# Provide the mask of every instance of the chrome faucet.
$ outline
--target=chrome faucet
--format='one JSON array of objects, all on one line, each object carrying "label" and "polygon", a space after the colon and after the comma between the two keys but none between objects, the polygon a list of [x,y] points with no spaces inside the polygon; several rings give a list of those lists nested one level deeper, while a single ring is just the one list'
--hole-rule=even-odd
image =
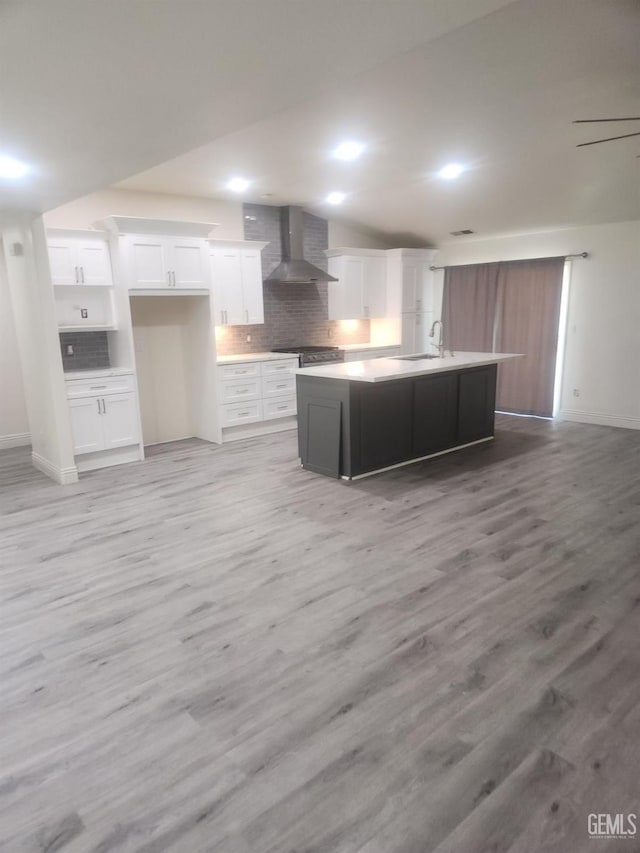
[{"label": "chrome faucet", "polygon": [[[436,326],[439,326],[439,338],[437,344],[433,343],[431,345],[438,349],[440,358],[443,358],[445,354],[445,347],[443,341],[443,324],[441,320],[437,320],[433,322],[429,334],[429,338],[434,338]],[[449,352],[452,357],[454,355],[452,351]]]}]

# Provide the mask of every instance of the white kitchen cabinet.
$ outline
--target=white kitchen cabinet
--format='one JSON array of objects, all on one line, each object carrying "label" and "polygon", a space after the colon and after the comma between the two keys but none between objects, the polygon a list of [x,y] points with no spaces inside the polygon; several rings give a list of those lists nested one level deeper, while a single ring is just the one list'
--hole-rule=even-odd
[{"label": "white kitchen cabinet", "polygon": [[70,412],[74,449],[74,454],[79,455],[117,449],[139,443],[139,419],[134,377],[131,373],[118,376],[98,376],[87,379],[67,379],[67,395]]},{"label": "white kitchen cabinet", "polygon": [[247,325],[264,323],[263,284],[261,254],[259,249],[233,246],[228,247],[220,246],[211,250],[211,270],[216,322],[217,325]]},{"label": "white kitchen cabinet", "polygon": [[50,270],[52,284],[56,286],[93,286],[108,287],[113,284],[109,247],[105,239],[100,237],[79,237],[69,236],[67,231],[57,236],[54,230],[48,232],[47,238]]},{"label": "white kitchen cabinet", "polygon": [[434,307],[433,303],[434,295],[434,275],[430,267],[433,263],[436,250],[424,249],[394,249],[386,251],[387,259],[387,273],[390,298],[395,308],[395,315],[409,313],[419,313],[432,311]]},{"label": "white kitchen cabinet", "polygon": [[125,235],[123,242],[127,285],[130,290],[151,290],[168,288],[187,289],[205,289],[209,287],[209,275],[207,265],[207,245],[205,240],[200,238],[169,237],[161,235]]},{"label": "white kitchen cabinet", "polygon": [[284,357],[280,359],[225,364],[219,364],[217,369],[220,407],[220,424],[224,428],[275,420],[290,417],[296,414],[296,387],[294,370],[298,368],[298,358]]},{"label": "white kitchen cabinet", "polygon": [[402,315],[402,334],[401,353],[404,354],[422,353],[429,352],[436,354],[436,349],[430,345],[434,342],[429,336],[430,331],[433,320],[433,312],[417,312],[419,313],[405,314]]},{"label": "white kitchen cabinet", "polygon": [[385,252],[378,250],[339,249],[328,252],[328,269],[330,274],[339,280],[328,284],[328,315],[330,320],[381,318],[390,316],[387,295],[387,281]]},{"label": "white kitchen cabinet", "polygon": [[71,423],[74,451],[75,455],[101,451],[104,447],[101,416],[101,407],[100,398],[90,397],[69,400]]},{"label": "white kitchen cabinet", "polygon": [[104,449],[108,450],[138,443],[138,416],[136,395],[131,393],[105,395],[102,399],[102,424],[104,444]]}]

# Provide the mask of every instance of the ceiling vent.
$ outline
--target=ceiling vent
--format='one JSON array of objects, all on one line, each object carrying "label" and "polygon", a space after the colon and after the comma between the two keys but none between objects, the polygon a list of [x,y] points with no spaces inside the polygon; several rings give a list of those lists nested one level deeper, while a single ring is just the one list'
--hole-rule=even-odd
[{"label": "ceiling vent", "polygon": [[459,230],[450,232],[451,235],[456,237],[460,236],[469,235],[475,233],[473,230],[469,229],[461,229],[463,230]]}]

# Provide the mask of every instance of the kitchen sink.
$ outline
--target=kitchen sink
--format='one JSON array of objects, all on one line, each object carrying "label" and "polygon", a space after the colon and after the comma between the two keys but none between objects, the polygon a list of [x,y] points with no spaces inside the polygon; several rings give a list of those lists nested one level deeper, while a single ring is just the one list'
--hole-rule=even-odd
[{"label": "kitchen sink", "polygon": [[392,357],[396,360],[416,361],[436,359],[440,357],[436,354],[426,353],[424,354],[413,355],[405,356],[400,356]]}]

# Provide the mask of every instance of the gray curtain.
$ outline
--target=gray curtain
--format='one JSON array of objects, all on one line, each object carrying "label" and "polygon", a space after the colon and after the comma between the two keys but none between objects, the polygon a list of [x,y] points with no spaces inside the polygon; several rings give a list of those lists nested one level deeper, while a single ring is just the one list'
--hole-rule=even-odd
[{"label": "gray curtain", "polygon": [[525,353],[523,359],[499,365],[496,408],[503,411],[551,417],[553,410],[553,397],[564,257],[460,266],[445,268],[443,303],[444,345],[452,351]]},{"label": "gray curtain", "polygon": [[498,373],[496,408],[503,411],[552,417],[553,411],[553,398],[560,311],[564,258],[546,259],[501,263],[498,274],[498,299],[495,342],[496,351],[525,353],[524,358],[500,365]]},{"label": "gray curtain", "polygon": [[499,263],[446,267],[444,278],[443,309],[444,343],[447,348],[454,351],[481,352],[493,352],[493,344],[498,282]]}]

